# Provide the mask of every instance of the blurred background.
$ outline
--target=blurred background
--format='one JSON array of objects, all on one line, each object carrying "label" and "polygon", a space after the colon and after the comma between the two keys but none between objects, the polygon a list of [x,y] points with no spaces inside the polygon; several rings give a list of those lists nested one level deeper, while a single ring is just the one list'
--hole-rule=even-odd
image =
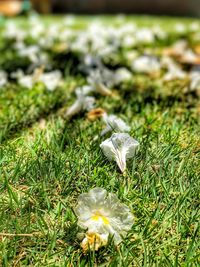
[{"label": "blurred background", "polygon": [[18,14],[25,10],[26,11],[32,8],[34,8],[37,12],[45,14],[52,13],[58,14],[60,13],[97,14],[101,14],[124,13],[128,14],[132,13],[137,14],[168,15],[179,16],[191,16],[200,17],[200,0],[134,0],[0,0],[0,14],[10,16]]}]

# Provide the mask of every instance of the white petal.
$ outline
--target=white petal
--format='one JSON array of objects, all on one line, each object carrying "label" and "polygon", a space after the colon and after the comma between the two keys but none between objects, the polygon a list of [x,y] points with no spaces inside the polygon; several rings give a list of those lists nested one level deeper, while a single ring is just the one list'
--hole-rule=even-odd
[{"label": "white petal", "polygon": [[103,117],[104,122],[108,125],[107,126],[102,132],[101,135],[103,135],[109,131],[113,131],[112,130],[116,132],[128,132],[130,131],[130,127],[120,118],[114,115],[110,115],[104,114]]},{"label": "white petal", "polygon": [[111,95],[112,94],[111,90],[107,88],[104,84],[100,83],[95,85],[96,91],[102,95],[107,96]]},{"label": "white petal", "polygon": [[124,172],[126,168],[126,159],[134,157],[134,156],[139,145],[139,143],[134,139],[127,134],[125,133],[115,133],[108,139],[103,142],[102,142],[100,146],[103,151],[104,155],[110,160],[115,160],[117,163],[121,171]]},{"label": "white petal", "polygon": [[66,113],[67,118],[68,117],[71,117],[77,114],[81,111],[82,107],[82,104],[80,100],[78,98],[71,107],[69,107]]}]

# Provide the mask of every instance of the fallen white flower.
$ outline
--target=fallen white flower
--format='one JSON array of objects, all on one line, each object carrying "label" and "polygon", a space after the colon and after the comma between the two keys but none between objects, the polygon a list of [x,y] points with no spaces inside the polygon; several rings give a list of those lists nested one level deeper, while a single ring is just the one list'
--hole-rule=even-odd
[{"label": "fallen white flower", "polygon": [[29,89],[31,89],[33,86],[34,85],[33,76],[29,75],[22,75],[24,76],[20,76],[18,79],[18,82],[20,85]]},{"label": "fallen white flower", "polygon": [[134,221],[133,216],[128,207],[120,202],[116,195],[109,193],[104,189],[100,188],[95,188],[86,193],[81,194],[78,198],[78,203],[75,209],[75,213],[78,218],[78,225],[83,228],[87,230],[86,236],[83,240],[81,244],[82,248],[86,251],[88,248],[98,250],[98,248],[102,246],[107,244],[109,234],[113,239],[115,244],[118,245],[122,240],[121,236],[125,236],[126,233],[130,230],[132,226]]},{"label": "fallen white flower", "polygon": [[136,41],[140,43],[150,43],[154,42],[154,34],[152,30],[147,28],[141,28],[143,29],[138,29],[135,34]]},{"label": "fallen white flower", "polygon": [[167,68],[167,73],[164,75],[163,80],[165,81],[169,81],[177,79],[185,79],[187,75],[186,76],[186,72],[185,72],[170,58],[164,58],[162,64],[163,62],[163,66]]},{"label": "fallen white flower", "polygon": [[66,113],[67,118],[68,117],[71,117],[81,112],[82,111],[88,111],[94,108],[95,100],[95,98],[90,96],[87,96],[86,91],[87,88],[89,92],[89,86],[88,88],[84,87],[83,86],[83,90],[82,88],[77,88],[75,92],[77,97],[76,101],[74,103],[71,107],[69,107]]},{"label": "fallen white flower", "polygon": [[111,161],[112,160],[116,161],[116,162],[122,173],[125,171],[126,167],[126,160],[131,158],[134,157],[139,146],[139,143],[128,134],[126,133],[115,133],[108,139],[107,139],[103,142],[102,142],[100,146],[103,151],[104,155]]},{"label": "fallen white flower", "polygon": [[42,75],[39,77],[39,81],[41,81],[49,91],[52,91],[56,89],[56,88],[59,84],[61,80],[62,76],[61,72],[58,70],[57,70],[47,73],[40,74]]},{"label": "fallen white flower", "polygon": [[95,91],[101,94],[102,95],[110,95],[112,94],[111,90],[107,87],[107,84],[109,84],[109,82],[113,80],[113,73],[109,71],[104,69],[102,72],[102,74],[99,70],[93,71],[91,72],[87,79],[89,84],[90,84],[94,91]]},{"label": "fallen white flower", "polygon": [[106,127],[101,133],[102,136],[109,132],[109,131],[122,132],[128,132],[130,131],[130,127],[120,118],[115,115],[107,115],[106,112],[103,116],[103,119],[106,124]]},{"label": "fallen white flower", "polygon": [[194,67],[190,73],[190,90],[192,91],[196,91],[199,96],[200,96],[200,67],[195,67],[195,69]]},{"label": "fallen white flower", "polygon": [[115,75],[115,83],[116,85],[121,83],[127,81],[131,80],[132,76],[131,72],[127,69],[125,68],[120,68],[116,70]]},{"label": "fallen white flower", "polygon": [[142,73],[148,73],[148,74],[156,72],[160,70],[161,66],[157,58],[153,56],[149,56],[145,55],[134,60],[132,64],[132,68],[135,72]]}]

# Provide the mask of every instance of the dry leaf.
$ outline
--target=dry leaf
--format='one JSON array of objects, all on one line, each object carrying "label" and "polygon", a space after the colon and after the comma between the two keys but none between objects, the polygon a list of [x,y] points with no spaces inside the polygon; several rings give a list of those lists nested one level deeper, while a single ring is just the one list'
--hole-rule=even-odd
[{"label": "dry leaf", "polygon": [[104,109],[100,108],[95,108],[97,109],[94,109],[87,113],[87,118],[92,121],[96,120],[97,119],[102,117],[106,112]]}]

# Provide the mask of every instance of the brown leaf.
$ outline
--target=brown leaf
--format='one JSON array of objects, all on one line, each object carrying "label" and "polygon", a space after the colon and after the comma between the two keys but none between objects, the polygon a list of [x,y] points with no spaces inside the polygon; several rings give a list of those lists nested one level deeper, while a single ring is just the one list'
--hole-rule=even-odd
[{"label": "brown leaf", "polygon": [[104,113],[105,113],[107,112],[103,109],[101,108],[97,108],[95,109],[94,109],[87,113],[87,118],[92,121],[96,120],[97,119],[102,117]]}]

